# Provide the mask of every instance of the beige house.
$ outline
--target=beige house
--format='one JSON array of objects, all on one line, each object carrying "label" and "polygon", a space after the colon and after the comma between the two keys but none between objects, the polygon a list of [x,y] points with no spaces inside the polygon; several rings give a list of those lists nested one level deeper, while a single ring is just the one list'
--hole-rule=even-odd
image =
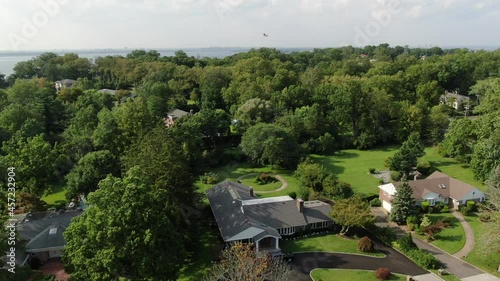
[{"label": "beige house", "polygon": [[[453,208],[457,208],[461,205],[466,204],[467,201],[473,201],[482,202],[486,200],[486,196],[484,192],[473,186],[458,180],[440,172],[436,171],[425,179],[410,181],[409,184],[413,189],[413,197],[419,206],[422,201],[428,201],[432,207],[438,202],[443,202]],[[390,213],[392,206],[391,202],[397,192],[398,187],[403,183],[398,182],[396,183],[390,183],[378,186],[379,190],[379,198],[382,203],[382,207]]]}]

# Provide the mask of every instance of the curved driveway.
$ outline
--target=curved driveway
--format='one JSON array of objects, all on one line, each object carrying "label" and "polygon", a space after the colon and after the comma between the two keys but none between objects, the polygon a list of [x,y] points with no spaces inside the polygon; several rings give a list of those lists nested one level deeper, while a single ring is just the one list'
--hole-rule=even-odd
[{"label": "curved driveway", "polygon": [[350,254],[330,253],[318,252],[300,253],[296,253],[292,265],[293,269],[299,274],[299,280],[311,280],[309,275],[310,271],[316,268],[360,269],[369,270],[374,270],[380,267],[390,268],[391,272],[415,276],[418,275],[427,274],[428,272],[414,263],[405,256],[391,248],[375,240],[375,249],[387,255],[385,258],[381,258]]}]

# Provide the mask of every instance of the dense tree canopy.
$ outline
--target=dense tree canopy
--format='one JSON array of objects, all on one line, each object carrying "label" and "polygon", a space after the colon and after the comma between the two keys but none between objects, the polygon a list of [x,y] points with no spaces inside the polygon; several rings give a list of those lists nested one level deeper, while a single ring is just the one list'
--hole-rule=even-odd
[{"label": "dense tree canopy", "polygon": [[66,243],[64,259],[65,269],[69,272],[74,280],[119,280],[123,278],[134,280],[175,280],[185,257],[184,230],[185,229],[181,214],[169,198],[167,190],[151,188],[136,176],[139,169],[133,169],[122,179],[110,176],[100,182],[98,190],[90,194],[88,199],[90,206],[83,214],[75,218],[64,234]]},{"label": "dense tree canopy", "polygon": [[277,125],[261,123],[251,127],[243,134],[241,142],[241,147],[244,153],[248,156],[250,160],[256,163],[277,165],[288,168],[294,168],[298,161],[300,155],[299,148],[295,140],[291,137],[289,133]]},{"label": "dense tree canopy", "polygon": [[[35,198],[68,178],[69,198],[77,192],[95,191],[94,208],[85,213],[69,231],[74,251],[67,264],[77,280],[128,278],[142,280],[174,277],[182,262],[184,240],[192,231],[188,231],[181,237],[167,228],[181,224],[176,211],[194,202],[193,179],[213,166],[233,160],[243,161],[245,155],[254,164],[269,164],[293,170],[304,153],[324,154],[347,148],[369,149],[381,145],[402,145],[391,161],[391,169],[408,172],[417,164],[416,159],[422,155],[421,144],[438,144],[440,153],[471,165],[477,179],[484,180],[498,164],[499,126],[499,78],[500,50],[491,51],[435,48],[425,49],[381,44],[376,46],[317,49],[290,53],[268,48],[255,49],[223,58],[194,58],[179,50],[174,56],[162,56],[157,51],[133,50],[126,56],[106,56],[90,60],[71,53],[63,55],[48,52],[16,65],[13,74],[6,78],[0,74],[0,166],[15,166],[24,182],[22,190]],[[300,166],[303,197],[323,197],[336,199],[350,198],[353,192],[349,184],[317,166]],[[164,237],[152,222],[158,221],[167,229],[165,234],[178,242],[173,249],[180,257],[162,257],[163,246],[137,237],[159,237],[157,243],[164,243]],[[443,91],[455,91],[468,97],[473,110],[455,109],[439,102]],[[163,119],[174,108],[193,113],[175,120],[175,124],[167,129]],[[126,233],[133,233],[125,246],[116,244],[119,239],[100,240],[107,235],[125,236],[116,225],[123,225]],[[148,226],[136,220],[139,207],[150,211],[144,220],[155,230],[140,232]],[[54,81],[63,79],[78,80],[72,88],[54,89]],[[107,174],[124,175],[133,168],[135,173],[122,179],[110,177],[98,184]],[[350,211],[364,213],[364,207],[350,201]],[[111,198],[124,206],[105,207],[103,202]],[[343,223],[347,226],[369,221],[363,216],[357,221]],[[80,243],[87,234],[98,243]],[[152,250],[150,255],[134,250],[141,247]],[[125,258],[125,251],[138,253]],[[148,260],[154,255],[159,255],[160,260]],[[135,202],[126,196],[137,196]]]}]

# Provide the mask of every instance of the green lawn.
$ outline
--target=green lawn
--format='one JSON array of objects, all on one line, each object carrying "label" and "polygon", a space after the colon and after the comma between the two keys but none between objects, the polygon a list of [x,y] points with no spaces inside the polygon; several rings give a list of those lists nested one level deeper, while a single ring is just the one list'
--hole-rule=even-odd
[{"label": "green lawn", "polygon": [[390,147],[385,147],[368,150],[355,150],[353,149],[340,151],[331,156],[311,155],[312,158],[324,166],[329,170],[334,172],[340,179],[350,184],[356,192],[371,194],[378,194],[379,190],[378,191],[379,180],[369,173],[369,168],[374,168],[377,170],[385,170],[384,163],[386,158],[393,155],[398,148],[394,146],[388,146]]},{"label": "green lawn", "polygon": [[465,233],[463,227],[459,221],[450,213],[443,213],[441,214],[430,214],[426,215],[432,220],[430,221],[435,222],[445,217],[449,218],[451,223],[451,227],[445,228],[439,233],[435,235],[436,240],[432,242],[432,244],[449,253],[453,254],[457,252],[462,249],[465,244]]},{"label": "green lawn", "polygon": [[[314,269],[311,273],[312,277],[314,281],[342,281],[346,280],[351,281],[379,281],[375,276],[374,271],[368,270],[358,270],[336,269]],[[396,274],[391,274],[388,280],[405,281],[406,279],[406,275]]]},{"label": "green lawn", "polygon": [[[281,191],[258,195],[261,197],[270,197],[287,195],[293,191],[298,193],[300,184],[298,180],[293,177],[293,171],[274,169],[269,165],[261,167],[254,167],[247,163],[233,163],[233,164],[218,168],[211,171],[219,174],[221,181],[228,180],[235,181],[242,176],[253,173],[262,173],[279,174],[288,182],[288,188]],[[203,184],[199,180],[195,182],[195,187],[197,187],[199,192],[204,193],[208,189],[214,186],[213,184]],[[244,184],[253,186],[255,190],[259,190],[258,184],[253,183],[254,176],[242,180],[246,183]],[[273,190],[278,188],[282,185],[278,182],[276,187],[268,190]]]},{"label": "green lawn", "polygon": [[[387,170],[384,166],[384,162],[388,157],[393,155],[399,147],[397,146],[388,146],[367,150],[356,150],[352,149],[340,151],[331,156],[315,155],[310,155],[314,160],[323,165],[329,170],[334,172],[341,180],[351,184],[353,188],[356,192],[370,194],[377,194],[378,190],[379,180],[369,173],[369,168],[374,168],[377,170]],[[484,185],[480,182],[474,179],[472,170],[469,165],[460,163],[453,159],[440,156],[437,151],[437,147],[428,147],[424,149],[426,153],[423,158],[429,161],[440,171],[450,176],[475,186],[482,190],[484,189]]]},{"label": "green lawn", "polygon": [[366,253],[358,251],[357,247],[358,239],[352,239],[333,234],[327,234],[329,235],[324,235],[293,240],[282,240],[280,246],[284,251],[297,252],[318,251],[335,252],[350,253],[367,255],[383,257],[386,256],[382,253],[377,252],[371,253]]},{"label": "green lawn", "polygon": [[250,177],[241,180],[242,184],[249,186],[252,186],[255,191],[270,191],[274,190],[279,189],[282,185],[280,181],[272,182],[274,183],[269,183],[261,185],[255,182],[255,177]]},{"label": "green lawn", "polygon": [[446,158],[438,154],[438,150],[437,147],[429,147],[425,149],[426,155],[423,157],[434,165],[437,168],[442,172],[450,176],[462,181],[470,184],[476,187],[481,190],[484,190],[484,184],[481,182],[474,179],[474,175],[472,170],[468,164],[458,163],[455,159],[451,158]]},{"label": "green lawn", "polygon": [[64,187],[64,184],[61,183],[54,186],[54,188],[53,193],[47,196],[45,196],[41,197],[41,200],[45,201],[49,206],[53,206],[54,205],[59,201],[66,201],[66,197],[65,196],[67,191]]},{"label": "green lawn", "polygon": [[493,254],[485,255],[478,249],[478,245],[480,242],[482,231],[487,224],[482,222],[478,220],[478,216],[476,214],[465,217],[473,229],[476,243],[476,247],[469,253],[465,259],[468,262],[500,278],[500,273],[496,270],[500,264],[500,254]]}]

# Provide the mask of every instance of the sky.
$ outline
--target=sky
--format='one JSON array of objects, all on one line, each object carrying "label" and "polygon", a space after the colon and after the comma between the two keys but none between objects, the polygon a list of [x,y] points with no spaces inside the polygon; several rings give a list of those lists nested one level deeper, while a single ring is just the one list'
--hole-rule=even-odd
[{"label": "sky", "polygon": [[0,0],[0,50],[52,50],[73,49],[138,48],[154,49],[169,48],[236,47],[292,47],[297,48],[377,45],[381,43],[416,47],[479,46],[500,47],[500,0]]}]

